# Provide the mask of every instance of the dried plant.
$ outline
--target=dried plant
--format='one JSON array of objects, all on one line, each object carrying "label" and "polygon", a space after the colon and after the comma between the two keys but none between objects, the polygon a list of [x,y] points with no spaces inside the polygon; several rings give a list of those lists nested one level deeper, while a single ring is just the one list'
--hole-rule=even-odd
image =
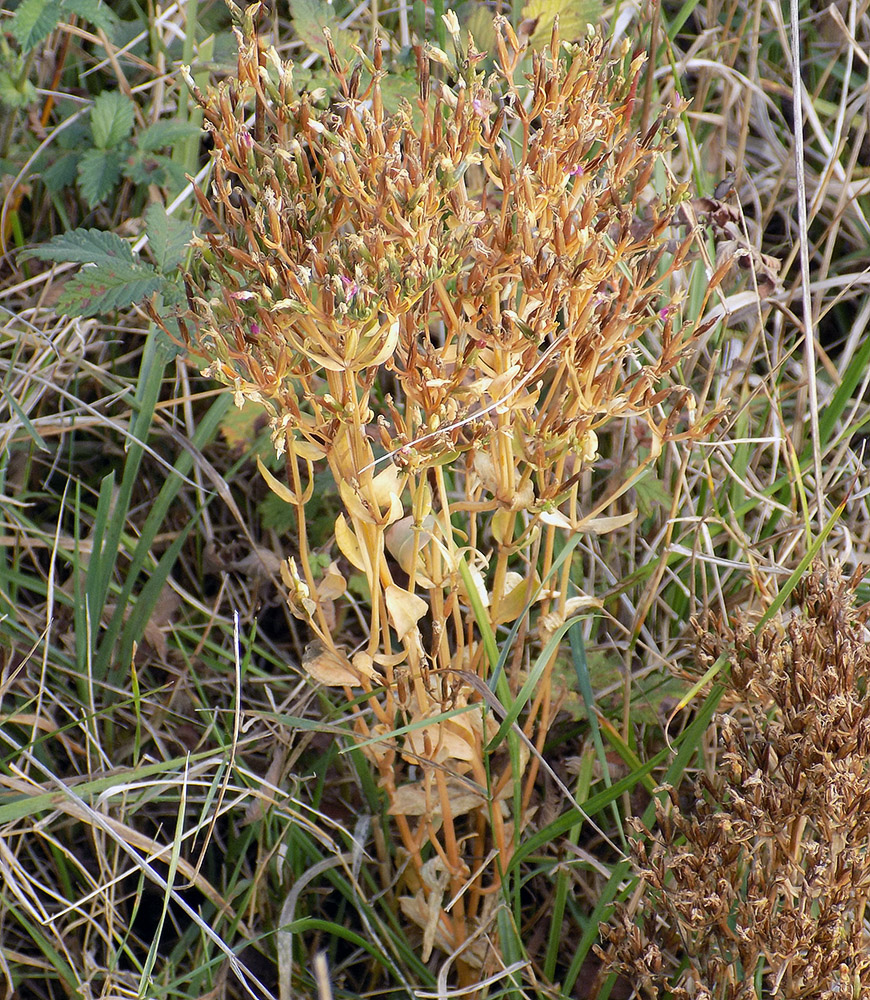
[{"label": "dried plant", "polygon": [[637,865],[650,888],[639,925],[623,905],[616,926],[607,932],[614,948],[609,959],[657,997],[666,989],[675,997],[752,998],[766,996],[827,999],[866,996],[870,986],[870,943],[864,923],[865,901],[870,890],[870,769],[870,656],[865,627],[866,609],[855,610],[852,594],[859,576],[845,582],[839,569],[815,568],[800,588],[801,611],[786,624],[769,623],[758,635],[743,621],[732,630],[720,620],[698,631],[698,662],[707,668],[725,653],[731,665],[729,685],[735,708],[720,720],[724,748],[720,768],[712,777],[702,773],[687,795],[670,788],[669,804],[657,804],[657,831],[634,842]]},{"label": "dried plant", "polygon": [[[296,508],[298,554],[283,567],[292,610],[311,627],[312,640],[303,665],[317,682],[364,694],[355,729],[377,770],[410,864],[402,881],[404,913],[423,931],[425,958],[435,947],[460,953],[459,971],[481,967],[500,880],[528,806],[538,764],[521,742],[509,756],[486,751],[493,735],[494,629],[520,621],[514,654],[494,688],[505,707],[523,687],[527,643],[538,640],[532,606],[552,630],[569,615],[569,559],[557,564],[560,534],[614,526],[596,515],[640,473],[637,469],[595,511],[583,510],[580,480],[597,459],[598,431],[616,416],[647,421],[653,462],[665,441],[705,434],[710,421],[692,424],[694,402],[670,374],[700,330],[682,322],[672,278],[687,253],[692,234],[675,242],[671,228],[681,190],[654,196],[652,178],[675,116],[668,110],[641,136],[632,121],[640,60],[608,59],[601,37],[563,50],[555,29],[548,54],[534,56],[528,78],[516,80],[526,54],[508,22],[497,20],[496,72],[485,79],[473,44],[463,50],[455,17],[446,17],[456,55],[417,48],[419,99],[391,114],[384,107],[380,53],[350,71],[329,47],[338,93],[325,109],[321,94],[295,93],[292,67],[257,38],[255,4],[240,21],[238,78],[204,94],[190,83],[215,144],[212,193],[198,192],[209,232],[196,242],[200,263],[188,282],[198,350],[210,360],[207,372],[269,410],[277,453],[286,456],[286,483],[262,469],[273,489]],[[310,556],[305,509],[318,468],[330,471],[340,502],[332,564],[319,574]],[[526,739],[540,749],[554,710],[549,657],[520,717]],[[369,598],[363,630],[340,625],[348,574],[363,577]],[[436,80],[432,62],[449,66],[453,86]]]}]

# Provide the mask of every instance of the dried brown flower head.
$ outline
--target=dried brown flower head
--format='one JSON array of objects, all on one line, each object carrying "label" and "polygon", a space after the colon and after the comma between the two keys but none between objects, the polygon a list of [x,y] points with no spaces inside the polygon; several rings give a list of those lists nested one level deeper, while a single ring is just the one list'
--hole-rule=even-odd
[{"label": "dried brown flower head", "polygon": [[[742,621],[733,630],[720,621],[698,631],[698,664],[708,666],[723,653],[728,654],[735,708],[720,720],[723,750],[715,777],[700,775],[687,798],[671,788],[669,808],[659,802],[655,834],[643,830],[634,847],[639,869],[650,888],[650,908],[638,926],[623,909],[619,924],[608,932],[617,966],[636,975],[654,994],[667,987],[676,996],[697,996],[699,989],[716,998],[776,997],[827,1000],[865,996],[870,988],[870,944],[864,924],[864,906],[870,887],[870,712],[870,651],[864,619],[854,608],[853,593],[858,577],[846,582],[838,568],[815,567],[799,590],[800,609],[787,624],[768,623],[757,635]],[[669,960],[652,970],[648,959],[653,943]]]}]

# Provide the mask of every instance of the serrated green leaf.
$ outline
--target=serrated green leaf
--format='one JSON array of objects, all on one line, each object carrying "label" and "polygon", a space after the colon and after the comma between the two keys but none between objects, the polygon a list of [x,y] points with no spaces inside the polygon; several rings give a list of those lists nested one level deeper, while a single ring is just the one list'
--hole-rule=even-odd
[{"label": "serrated green leaf", "polygon": [[311,51],[327,59],[328,51],[323,32],[323,27],[329,27],[334,47],[339,58],[347,62],[352,61],[355,55],[352,46],[357,43],[358,37],[355,33],[339,26],[338,20],[330,6],[322,0],[289,0],[290,14],[296,34]]},{"label": "serrated green leaf", "polygon": [[110,30],[115,24],[118,16],[101,0],[62,0],[60,7],[66,17],[74,15],[105,31]]},{"label": "serrated green leaf", "polygon": [[49,192],[55,193],[75,182],[77,175],[77,168],[80,157],[78,153],[72,152],[67,152],[63,154],[41,173],[42,180]]},{"label": "serrated green leaf", "polygon": [[83,268],[65,284],[56,307],[58,312],[81,316],[91,316],[116,310],[140,301],[161,289],[165,280],[149,265],[121,265],[114,267],[104,265]]},{"label": "serrated green leaf", "polygon": [[602,0],[528,0],[521,11],[523,19],[538,20],[530,39],[530,44],[536,48],[541,48],[549,44],[556,15],[559,15],[559,32],[561,40],[574,41],[585,37],[588,25],[599,21],[602,13]]},{"label": "serrated green leaf", "polygon": [[125,95],[116,91],[105,91],[96,96],[91,112],[91,127],[95,146],[100,150],[111,151],[130,136],[133,130],[135,109],[133,102]]},{"label": "serrated green leaf", "polygon": [[38,95],[33,83],[28,79],[21,79],[20,74],[14,75],[5,70],[0,72],[0,106],[12,110],[18,110],[28,107],[36,101]]},{"label": "serrated green leaf", "polygon": [[186,255],[186,247],[194,234],[190,223],[168,215],[164,206],[155,202],[146,209],[145,216],[146,232],[158,271],[165,274],[179,265]]},{"label": "serrated green leaf", "polygon": [[54,0],[23,0],[14,13],[8,25],[8,29],[23,51],[30,51],[50,34],[58,24],[74,15],[106,31],[117,19],[109,7],[100,0],[63,0],[59,3]]},{"label": "serrated green leaf", "polygon": [[48,0],[23,0],[14,13],[8,25],[8,29],[19,45],[22,50],[27,51],[33,48],[51,32],[59,22],[61,14],[58,6]]},{"label": "serrated green leaf", "polygon": [[155,151],[192,137],[200,135],[202,131],[197,125],[191,123],[171,120],[159,120],[149,125],[137,134],[136,141],[137,148],[141,151],[146,152]]},{"label": "serrated green leaf", "polygon": [[24,251],[20,256],[24,259],[34,258],[59,262],[90,263],[113,268],[123,265],[134,266],[136,262],[129,244],[114,232],[102,231],[94,228],[90,229],[79,228],[56,236],[46,243]]},{"label": "serrated green leaf", "polygon": [[97,149],[89,149],[82,156],[77,168],[79,179],[79,190],[91,208],[106,198],[117,184],[121,176],[121,157],[116,151]]}]

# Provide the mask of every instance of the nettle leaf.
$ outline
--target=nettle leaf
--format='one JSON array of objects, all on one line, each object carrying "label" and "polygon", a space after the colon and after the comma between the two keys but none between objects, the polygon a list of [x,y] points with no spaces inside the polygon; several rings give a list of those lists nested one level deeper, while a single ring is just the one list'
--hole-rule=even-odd
[{"label": "nettle leaf", "polygon": [[30,51],[48,36],[58,24],[75,15],[99,28],[107,31],[117,22],[117,17],[107,5],[99,0],[63,0],[59,3],[55,0],[22,0],[8,24],[8,29],[23,51]]},{"label": "nettle leaf", "polygon": [[118,91],[106,91],[96,96],[91,112],[91,126],[94,144],[98,149],[110,151],[129,138],[133,130],[134,123],[135,107],[131,99]]},{"label": "nettle leaf", "polygon": [[36,89],[30,80],[20,78],[20,74],[13,74],[3,69],[0,73],[0,105],[9,110],[26,108],[36,102],[38,95]]},{"label": "nettle leaf", "polygon": [[108,196],[120,180],[122,161],[118,152],[99,149],[88,149],[82,156],[77,168],[81,193],[91,209]]},{"label": "nettle leaf", "polygon": [[[56,236],[45,244],[27,250],[20,256],[52,261],[88,264],[66,282],[57,304],[58,310],[71,315],[90,316],[114,311],[138,302],[156,292],[167,290],[166,279],[150,264],[134,257],[131,246],[116,233],[94,229],[77,229]],[[172,293],[173,301],[178,297]]]},{"label": "nettle leaf", "polygon": [[112,29],[118,20],[117,16],[103,0],[61,0],[60,9],[66,16],[75,15],[96,27],[108,32]]},{"label": "nettle leaf", "polygon": [[165,274],[177,266],[185,259],[186,247],[193,235],[193,229],[190,223],[167,214],[165,207],[155,202],[148,206],[144,214],[147,234],[158,271]]},{"label": "nettle leaf", "polygon": [[184,122],[168,120],[158,120],[144,128],[137,136],[136,140],[137,148],[143,152],[152,152],[185,140],[193,136],[199,136],[202,131],[198,126],[189,122]]},{"label": "nettle leaf", "polygon": [[50,0],[23,0],[14,13],[8,25],[8,29],[22,50],[29,51],[50,34],[58,24],[62,16],[61,9],[57,3]]},{"label": "nettle leaf", "polygon": [[41,173],[42,181],[50,192],[57,193],[62,189],[71,185],[75,182],[77,175],[77,169],[80,158],[79,154],[75,152],[65,152],[58,159]]},{"label": "nettle leaf", "polygon": [[127,307],[161,290],[165,281],[150,265],[142,263],[127,264],[120,263],[114,266],[103,264],[92,267],[84,267],[65,284],[57,303],[57,311],[71,315],[91,316]]},{"label": "nettle leaf", "polygon": [[90,263],[111,268],[123,265],[134,266],[136,262],[129,243],[115,233],[100,230],[79,228],[57,235],[44,244],[26,250],[20,255],[24,260],[33,258],[59,262]]},{"label": "nettle leaf", "polygon": [[328,59],[328,51],[323,32],[323,27],[329,27],[334,47],[339,58],[350,62],[355,56],[352,46],[357,42],[357,34],[339,26],[339,21],[329,5],[321,0],[289,0],[290,13],[295,33],[311,51]]}]

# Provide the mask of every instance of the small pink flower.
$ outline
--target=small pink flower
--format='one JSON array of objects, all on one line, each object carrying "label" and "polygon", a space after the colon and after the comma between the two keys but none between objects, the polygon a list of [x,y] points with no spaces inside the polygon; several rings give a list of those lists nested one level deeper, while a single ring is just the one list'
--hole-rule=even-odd
[{"label": "small pink flower", "polygon": [[255,297],[253,292],[246,290],[241,290],[230,293],[230,298],[234,300],[241,301],[249,300]]},{"label": "small pink flower", "polygon": [[358,294],[360,290],[360,288],[357,282],[344,275],[339,277],[344,286],[345,294],[348,299],[352,298]]}]

